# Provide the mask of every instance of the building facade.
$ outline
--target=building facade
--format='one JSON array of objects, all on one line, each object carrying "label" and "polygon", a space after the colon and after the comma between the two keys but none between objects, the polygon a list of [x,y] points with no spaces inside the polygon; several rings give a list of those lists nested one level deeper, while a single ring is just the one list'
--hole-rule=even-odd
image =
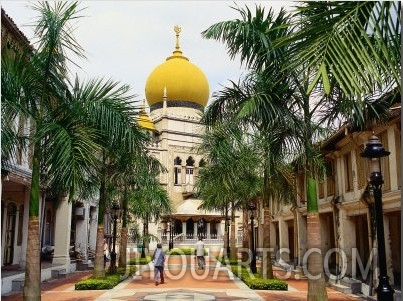
[{"label": "building facade", "polygon": [[[64,267],[67,272],[74,271],[77,267],[77,262],[88,262],[91,253],[95,252],[98,207],[96,201],[80,200],[73,205],[65,198],[58,204],[46,194],[46,189],[42,189],[40,197],[40,242],[42,267],[49,266],[42,269],[41,278],[45,280],[52,277],[52,270],[55,266],[59,268]],[[19,147],[8,157],[2,156],[1,161],[1,250],[2,283],[1,288],[2,295],[10,292],[13,288],[13,281],[25,277],[25,268],[27,249],[30,187],[31,183],[32,149],[28,147]],[[9,15],[2,8],[1,13],[1,39],[2,55],[12,55],[21,51],[26,47],[30,47],[34,51],[28,39],[19,29]],[[29,135],[34,124],[29,120],[17,115],[14,121],[14,125],[20,135]]]},{"label": "building facade", "polygon": [[[160,175],[160,182],[166,190],[173,205],[172,215],[163,217],[158,221],[154,221],[149,224],[149,231],[160,238],[162,242],[167,244],[170,239],[175,246],[194,246],[199,236],[203,237],[208,248],[215,251],[220,251],[223,246],[225,227],[225,217],[222,212],[210,212],[198,209],[202,201],[195,196],[195,187],[200,169],[204,166],[203,154],[199,154],[197,149],[201,142],[204,129],[200,122],[201,116],[209,98],[209,87],[207,79],[201,70],[184,56],[180,48],[179,39],[181,29],[175,25],[176,41],[175,48],[171,56],[153,70],[147,78],[145,90],[146,99],[150,109],[150,116],[143,111],[139,118],[139,125],[151,131],[154,143],[149,148],[150,153],[155,156],[169,171]],[[150,249],[155,247],[151,242]]]},{"label": "building facade", "polygon": [[[368,159],[360,156],[372,133],[378,137],[386,150],[391,151],[389,156],[381,158],[384,183],[382,187],[383,218],[384,222],[387,266],[390,283],[396,287],[400,287],[401,283],[401,151],[401,121],[400,114],[400,102],[392,108],[392,118],[387,124],[375,126],[373,131],[351,132],[348,126],[343,127],[323,144],[322,149],[328,165],[327,177],[317,182],[317,188],[322,244],[321,252],[324,259],[326,279],[336,284],[345,279],[359,283],[363,294],[373,295],[373,289],[377,287],[378,266],[376,259],[376,248],[375,213],[372,208],[373,196],[369,188],[368,181],[370,172]],[[284,206],[275,201],[271,202],[271,246],[263,246],[261,241],[257,241],[258,247],[270,247],[273,251],[272,256],[278,264],[291,269],[302,276],[310,250],[307,250],[307,209],[304,174],[297,175],[295,186],[297,196],[297,204]],[[261,217],[256,230],[259,238],[263,220]]]}]

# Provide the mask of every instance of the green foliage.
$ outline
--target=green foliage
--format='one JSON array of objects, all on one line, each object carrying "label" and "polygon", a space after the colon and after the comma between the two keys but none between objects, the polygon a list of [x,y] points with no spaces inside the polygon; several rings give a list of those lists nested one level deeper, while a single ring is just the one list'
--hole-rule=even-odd
[{"label": "green foliage", "polygon": [[180,255],[194,255],[194,249],[188,248],[174,248],[171,250],[166,252],[167,255],[175,256]]},{"label": "green foliage", "polygon": [[150,261],[151,263],[151,258],[152,257],[148,256],[145,258],[138,257],[136,258],[131,258],[129,262],[130,265],[145,265],[149,263]]},{"label": "green foliage", "polygon": [[219,256],[215,258],[222,264],[225,265],[230,265],[235,266],[241,263],[241,261],[237,259],[227,258],[229,257],[223,256]]},{"label": "green foliage", "polygon": [[249,288],[259,290],[288,290],[288,285],[285,281],[278,279],[263,279],[257,274],[251,273],[250,269],[244,266],[239,265],[231,266],[231,271],[241,279]]},{"label": "green foliage", "polygon": [[[166,254],[172,256],[187,255],[194,255],[194,248],[173,248],[172,250],[168,251],[166,251]],[[204,254],[205,256],[209,254],[208,253],[205,249],[204,251]]]},{"label": "green foliage", "polygon": [[126,268],[118,268],[115,274],[107,273],[104,278],[96,278],[93,276],[86,279],[80,281],[75,284],[75,290],[100,290],[111,289],[129,276],[134,274],[137,269],[135,266],[129,266]]},{"label": "green foliage", "polygon": [[75,290],[100,290],[111,289],[117,285],[122,279],[120,274],[107,274],[104,279],[99,279],[92,277],[80,281],[75,284]]},{"label": "green foliage", "polygon": [[277,279],[271,279],[253,278],[255,279],[250,278],[246,278],[244,281],[247,286],[252,289],[261,290],[288,290],[288,284],[284,281]]}]

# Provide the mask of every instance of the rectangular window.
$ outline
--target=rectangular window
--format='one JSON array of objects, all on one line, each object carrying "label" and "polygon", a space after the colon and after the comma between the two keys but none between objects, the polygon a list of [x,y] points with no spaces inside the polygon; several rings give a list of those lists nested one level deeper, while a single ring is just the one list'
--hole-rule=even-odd
[{"label": "rectangular window", "polygon": [[193,177],[194,169],[192,168],[186,168],[186,184],[190,184],[193,185],[194,181],[193,182]]},{"label": "rectangular window", "polygon": [[23,235],[23,219],[24,209],[24,205],[21,205],[19,208],[19,213],[18,228],[17,245],[21,247]]},{"label": "rectangular window", "polygon": [[181,185],[181,167],[175,167],[174,170],[174,185]]},{"label": "rectangular window", "polygon": [[347,191],[348,192],[353,190],[353,174],[351,157],[351,153],[347,153],[344,157],[344,164],[345,168],[344,171],[345,187],[345,191]]}]

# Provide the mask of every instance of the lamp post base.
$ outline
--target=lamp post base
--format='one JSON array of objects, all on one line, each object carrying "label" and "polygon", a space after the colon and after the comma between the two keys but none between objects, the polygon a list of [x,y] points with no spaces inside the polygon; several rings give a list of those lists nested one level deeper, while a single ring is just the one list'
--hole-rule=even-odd
[{"label": "lamp post base", "polygon": [[389,277],[387,276],[381,276],[379,280],[379,284],[377,288],[376,287],[377,296],[377,300],[384,301],[393,301],[394,299],[393,294],[394,296],[394,291],[392,287],[390,286],[389,281]]},{"label": "lamp post base", "polygon": [[250,266],[251,270],[251,272],[255,274],[256,273],[257,273],[256,261],[256,257],[253,255]]},{"label": "lamp post base", "polygon": [[111,274],[114,274],[116,271],[116,252],[114,252],[112,251],[110,255],[111,255],[111,259],[110,266],[109,270]]},{"label": "lamp post base", "polygon": [[169,250],[172,250],[173,248],[173,242],[169,242]]}]

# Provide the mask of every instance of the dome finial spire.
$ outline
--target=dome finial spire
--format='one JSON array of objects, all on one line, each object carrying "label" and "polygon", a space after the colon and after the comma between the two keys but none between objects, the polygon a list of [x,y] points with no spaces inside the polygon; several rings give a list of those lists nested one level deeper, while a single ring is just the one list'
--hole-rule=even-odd
[{"label": "dome finial spire", "polygon": [[179,25],[175,25],[174,28],[174,30],[176,34],[176,44],[175,49],[176,51],[180,51],[179,39],[179,35],[181,31],[181,27]]}]

